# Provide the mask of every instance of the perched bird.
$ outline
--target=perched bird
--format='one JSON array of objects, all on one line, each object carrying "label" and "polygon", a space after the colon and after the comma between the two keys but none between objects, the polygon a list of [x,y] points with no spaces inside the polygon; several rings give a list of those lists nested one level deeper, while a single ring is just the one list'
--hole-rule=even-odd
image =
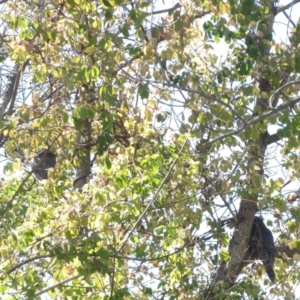
[{"label": "perched bird", "polygon": [[263,220],[258,217],[254,217],[250,238],[249,245],[249,251],[252,259],[258,259],[262,260],[268,276],[273,283],[275,280],[275,273],[273,268],[276,254],[276,250],[272,233],[266,226],[263,221]]},{"label": "perched bird", "polygon": [[17,148],[14,148],[15,153],[16,153],[21,160],[21,161],[23,165],[23,169],[27,172],[32,174],[36,180],[40,181],[48,178],[48,169],[54,167],[56,163],[56,155],[52,152],[47,149],[42,150],[38,152],[33,156],[29,157],[25,157],[24,154],[21,149]]}]

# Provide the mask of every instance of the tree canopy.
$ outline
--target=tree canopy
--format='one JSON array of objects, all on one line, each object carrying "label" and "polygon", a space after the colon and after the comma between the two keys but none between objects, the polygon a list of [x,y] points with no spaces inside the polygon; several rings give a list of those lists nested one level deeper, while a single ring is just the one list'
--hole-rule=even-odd
[{"label": "tree canopy", "polygon": [[[272,0],[211,1],[205,0],[168,1],[132,0],[1,0],[0,5],[1,22],[0,31],[0,150],[1,154],[0,193],[0,298],[6,299],[266,299],[267,295],[274,299],[294,299],[299,280],[300,238],[299,174],[300,114],[300,20],[294,19],[292,12],[299,9],[298,0],[283,4]],[[249,238],[255,214],[262,218],[274,235],[276,245],[275,284],[269,280],[261,263],[248,259]],[[38,182],[34,167],[27,168],[24,162],[35,162],[42,170]],[[280,30],[275,26],[279,16],[282,21]],[[42,161],[48,152],[50,161]],[[15,148],[23,155],[18,158]]]}]

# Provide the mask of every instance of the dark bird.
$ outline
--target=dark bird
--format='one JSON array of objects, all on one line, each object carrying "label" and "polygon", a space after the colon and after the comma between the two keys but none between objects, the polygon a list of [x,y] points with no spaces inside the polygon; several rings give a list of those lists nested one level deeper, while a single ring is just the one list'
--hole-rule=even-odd
[{"label": "dark bird", "polygon": [[273,235],[271,231],[267,228],[262,219],[258,217],[254,217],[250,238],[249,245],[250,259],[258,259],[262,260],[268,276],[273,283],[275,280],[275,273],[273,268],[275,259],[276,251]]},{"label": "dark bird", "polygon": [[38,152],[33,156],[29,157],[25,157],[24,154],[21,149],[17,148],[14,148],[14,150],[17,154],[19,158],[20,158],[23,165],[23,169],[27,172],[32,174],[36,180],[40,181],[48,178],[48,169],[51,168],[55,167],[56,163],[56,156],[54,153],[47,149],[42,150]]}]

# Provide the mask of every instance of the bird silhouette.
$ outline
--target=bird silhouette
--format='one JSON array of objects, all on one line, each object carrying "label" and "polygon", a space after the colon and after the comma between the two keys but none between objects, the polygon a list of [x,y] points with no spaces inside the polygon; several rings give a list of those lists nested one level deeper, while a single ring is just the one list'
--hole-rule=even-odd
[{"label": "bird silhouette", "polygon": [[34,155],[26,158],[23,152],[20,148],[15,148],[13,149],[17,155],[21,160],[23,167],[23,169],[27,172],[32,174],[36,180],[40,181],[48,178],[48,169],[51,168],[55,167],[56,163],[56,156],[54,153],[47,149],[42,150],[38,152]]},{"label": "bird silhouette", "polygon": [[249,247],[249,251],[252,259],[258,259],[262,260],[268,276],[273,283],[275,280],[275,273],[273,268],[275,259],[276,251],[273,235],[271,231],[267,228],[262,219],[258,217],[254,217],[253,223],[250,236]]}]

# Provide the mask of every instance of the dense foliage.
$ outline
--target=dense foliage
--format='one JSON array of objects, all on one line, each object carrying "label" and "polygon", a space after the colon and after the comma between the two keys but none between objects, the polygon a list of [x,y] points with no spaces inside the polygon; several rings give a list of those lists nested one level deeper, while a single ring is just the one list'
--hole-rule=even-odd
[{"label": "dense foliage", "polygon": [[[178,299],[265,299],[266,295],[280,299],[293,299],[299,278],[300,230],[300,211],[298,197],[300,118],[299,102],[300,42],[300,21],[293,18],[293,9],[297,10],[297,0],[285,5],[268,0],[217,1],[195,0],[178,1],[122,0],[2,0],[1,4],[0,51],[1,77],[0,121],[0,142],[3,171],[0,175],[0,258],[0,299]],[[276,238],[275,284],[269,281],[261,264],[247,260],[249,237],[255,213],[263,217]],[[30,173],[22,172],[22,165],[43,148],[56,154],[56,166],[48,170],[48,179],[37,181]],[[17,159],[15,147],[28,159]],[[276,32],[276,19],[281,17],[281,28]]]}]

